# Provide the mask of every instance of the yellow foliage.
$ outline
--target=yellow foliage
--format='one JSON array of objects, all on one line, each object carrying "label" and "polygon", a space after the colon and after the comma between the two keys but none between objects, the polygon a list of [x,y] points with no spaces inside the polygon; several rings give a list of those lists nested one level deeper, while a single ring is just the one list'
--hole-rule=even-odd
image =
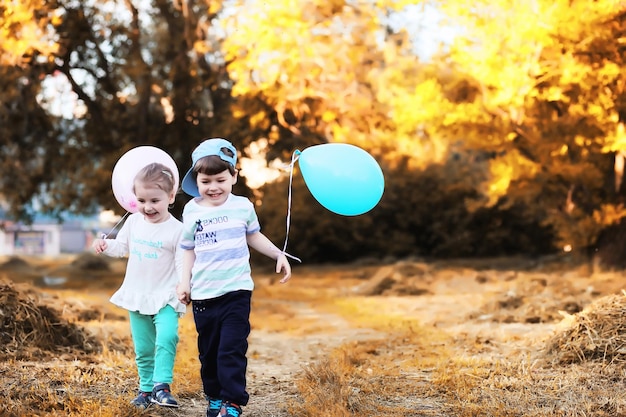
[{"label": "yellow foliage", "polygon": [[233,117],[237,119],[241,118],[246,116],[246,111],[240,108],[233,108],[232,113]]},{"label": "yellow foliage", "polygon": [[608,204],[606,205],[602,205],[599,210],[594,210],[593,214],[593,218],[598,225],[607,226],[619,223],[626,215],[626,208],[623,207],[623,205],[616,205]]},{"label": "yellow foliage", "polygon": [[[541,50],[549,40],[549,29],[553,26],[551,10],[546,4],[545,10],[534,10],[538,5],[534,2],[514,2],[501,0],[496,2],[484,2],[481,7],[472,1],[471,5],[464,1],[446,3],[444,9],[459,20],[460,24],[473,34],[471,38],[458,38],[451,51],[454,61],[460,64],[467,73],[490,87],[489,101],[494,105],[523,105],[523,97],[534,85],[534,76],[540,64],[539,59]],[[501,32],[503,27],[507,28],[506,33]]]},{"label": "yellow foliage", "polygon": [[489,161],[489,169],[491,177],[486,186],[486,194],[489,206],[494,205],[500,197],[506,195],[511,182],[522,177],[533,177],[540,168],[534,162],[530,161],[522,155],[515,149],[504,154]]},{"label": "yellow foliage", "polygon": [[[554,35],[558,33],[568,38],[578,34],[582,27],[613,11],[619,2],[615,0],[607,0],[590,3],[583,1],[570,2],[566,0],[522,2],[510,0],[486,1],[460,0],[446,3],[441,8],[472,35],[458,38],[451,51],[452,57],[468,74],[484,84],[485,98],[491,106],[507,107],[524,105],[524,96],[535,94],[536,78],[539,74],[560,74],[562,85],[578,81],[589,74],[590,68],[580,63],[571,52],[557,55],[559,61],[542,59],[542,53],[555,45]],[[599,74],[605,77],[616,77],[620,72],[616,64],[606,64]],[[560,87],[552,86],[548,93],[549,100],[558,100],[562,98]]]},{"label": "yellow foliage", "polygon": [[210,49],[209,45],[205,42],[198,40],[197,39],[194,43],[193,48],[199,55],[203,55],[209,53]]},{"label": "yellow foliage", "polygon": [[[36,18],[34,12],[43,8],[37,0],[23,1],[4,1],[0,23],[0,64],[15,65],[22,65],[28,61],[27,56],[32,54],[36,50],[45,55],[55,53],[59,46],[53,41],[53,36],[46,27],[47,19]],[[54,14],[50,17],[54,22],[58,22],[60,16]]]},{"label": "yellow foliage", "polygon": [[567,154],[569,148],[568,145],[564,144],[560,147],[560,148],[551,152],[551,156],[555,157],[556,156],[563,156]]},{"label": "yellow foliage", "polygon": [[260,111],[260,112],[250,116],[250,123],[252,126],[256,126],[261,125],[261,126],[265,125],[270,122],[267,116],[267,115],[264,111]]},{"label": "yellow foliage", "polygon": [[561,86],[551,86],[549,89],[548,93],[547,98],[549,101],[558,101],[562,99],[563,98]]},{"label": "yellow foliage", "polygon": [[605,141],[605,145],[602,150],[604,153],[626,150],[626,133],[625,128],[623,123],[618,123],[615,130],[609,133]]},{"label": "yellow foliage", "polygon": [[336,115],[334,112],[327,110],[323,112],[322,116],[322,120],[325,122],[330,122],[336,119]]},{"label": "yellow foliage", "polygon": [[[223,49],[229,64],[228,73],[234,81],[233,96],[262,94],[265,100],[281,115],[290,110],[298,118],[314,112],[317,119],[326,124],[325,130],[328,140],[368,143],[368,148],[379,146],[378,140],[385,141],[380,128],[380,119],[371,115],[379,105],[367,84],[380,62],[394,62],[402,58],[397,52],[383,47],[381,37],[384,33],[380,18],[381,14],[375,3],[363,2],[348,6],[342,2],[323,0],[304,2],[291,0],[283,2],[237,2],[238,11],[221,21],[225,34]],[[323,102],[324,106],[308,106],[311,99]],[[384,1],[384,7],[399,7],[394,1]],[[384,86],[374,80],[381,90],[385,91]],[[416,57],[409,57],[414,64]],[[372,64],[363,65],[366,60]]]},{"label": "yellow foliage", "polygon": [[[619,64],[607,61],[590,63],[584,52],[594,39],[592,30],[620,5],[618,0],[538,0],[527,2],[512,0],[457,0],[437,3],[437,10],[445,15],[446,26],[456,28],[458,35],[448,49],[450,53],[426,64],[401,46],[402,36],[398,33],[397,42],[384,42],[392,35],[382,30],[382,10],[422,4],[419,0],[401,2],[385,1],[348,3],[318,0],[311,1],[249,2],[237,0],[238,11],[223,21],[226,35],[224,45],[229,73],[235,82],[233,95],[259,94],[282,115],[290,109],[298,118],[314,111],[313,119],[320,123],[328,140],[358,144],[375,153],[380,152],[391,159],[409,156],[410,165],[419,167],[447,160],[450,144],[497,153],[497,157],[489,161],[490,178],[481,188],[491,205],[508,192],[512,182],[526,178],[531,182],[542,164],[551,167],[549,157],[565,161],[570,153],[586,157],[599,145],[605,153],[626,148],[626,135],[618,123],[614,92],[606,85],[622,82],[623,72]],[[547,123],[564,116],[573,121],[596,119],[598,129],[584,128],[573,133],[555,125],[553,136],[544,135]],[[523,145],[532,152],[541,147],[533,161],[513,149]],[[541,107],[548,102],[560,104],[567,110]],[[592,96],[591,100],[579,100],[580,94]],[[613,131],[605,136],[598,130]]]}]

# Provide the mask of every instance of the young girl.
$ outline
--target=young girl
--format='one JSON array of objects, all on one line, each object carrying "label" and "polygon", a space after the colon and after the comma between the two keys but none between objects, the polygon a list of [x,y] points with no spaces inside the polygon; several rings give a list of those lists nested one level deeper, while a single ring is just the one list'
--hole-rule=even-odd
[{"label": "young girl", "polygon": [[182,265],[182,251],[178,248],[183,224],[169,213],[168,208],[175,198],[173,172],[167,167],[158,163],[152,163],[141,170],[135,177],[133,190],[138,201],[138,211],[128,217],[115,239],[96,239],[92,245],[95,252],[117,257],[129,256],[123,283],[110,299],[112,303],[129,311],[131,332],[134,343],[139,380],[139,395],[130,403],[140,408],[146,408],[153,403],[168,407],[178,407],[178,403],[170,392],[170,385],[173,379],[173,370],[178,338],[178,319],[185,311],[185,306],[177,299],[176,290]]},{"label": "young girl", "polygon": [[276,261],[276,273],[283,273],[282,283],[291,278],[291,268],[285,254],[260,232],[260,226],[252,203],[245,197],[233,195],[232,188],[237,179],[236,162],[237,156],[235,147],[225,139],[216,138],[203,141],[192,153],[193,166],[184,177],[181,188],[194,198],[187,203],[183,212],[184,229],[180,245],[184,250],[181,282],[177,290],[180,301],[187,303],[191,301],[198,338],[198,346],[201,365],[200,371],[205,395],[208,401],[206,417],[224,416],[239,417],[249,398],[246,388],[247,349],[250,330],[249,318],[253,285],[249,260],[249,246]]}]

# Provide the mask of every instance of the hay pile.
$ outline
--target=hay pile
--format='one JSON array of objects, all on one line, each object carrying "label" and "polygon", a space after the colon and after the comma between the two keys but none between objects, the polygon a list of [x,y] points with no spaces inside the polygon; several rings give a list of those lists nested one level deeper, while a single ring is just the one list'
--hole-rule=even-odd
[{"label": "hay pile", "polygon": [[40,303],[36,293],[30,286],[21,286],[19,290],[13,283],[3,278],[0,282],[0,359],[12,358],[17,359],[27,359],[61,353],[92,353],[100,351],[100,345],[93,336],[81,328],[60,318],[60,313],[48,306]]},{"label": "hay pile", "polygon": [[381,295],[385,296],[402,295],[420,295],[429,294],[428,284],[432,281],[432,277],[429,272],[428,266],[422,263],[416,263],[407,261],[403,261],[395,264],[382,266],[375,271],[365,282],[354,289],[356,294],[367,296],[377,296]]},{"label": "hay pile", "polygon": [[567,280],[551,278],[544,274],[519,274],[511,283],[509,287],[497,293],[476,311],[470,314],[468,318],[501,323],[557,323],[563,318],[561,312],[572,314],[580,312],[584,306],[589,304],[592,299],[592,294],[571,285]]},{"label": "hay pile", "polygon": [[555,334],[548,340],[545,351],[548,359],[561,364],[572,363],[580,363],[588,361],[626,362],[626,293],[622,293],[599,298],[582,311],[576,314],[567,316],[560,324],[561,330],[557,330]]},{"label": "hay pile", "polygon": [[93,271],[110,271],[109,258],[102,256],[97,255],[90,253],[83,253],[73,260],[70,265],[75,268],[80,270]]},{"label": "hay pile", "polygon": [[29,263],[21,258],[16,256],[11,256],[4,262],[0,265],[1,270],[2,269],[15,269],[26,268],[30,267]]},{"label": "hay pile", "polygon": [[11,256],[4,262],[0,263],[0,271],[10,273],[12,276],[14,282],[30,282],[39,279],[43,276],[43,271],[39,268],[32,265],[27,261],[17,256]]}]

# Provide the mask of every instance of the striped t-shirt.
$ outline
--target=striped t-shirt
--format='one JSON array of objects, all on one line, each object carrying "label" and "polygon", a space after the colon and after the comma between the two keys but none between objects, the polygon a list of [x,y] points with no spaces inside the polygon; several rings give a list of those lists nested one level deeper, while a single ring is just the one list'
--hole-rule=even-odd
[{"label": "striped t-shirt", "polygon": [[207,207],[199,205],[195,199],[190,200],[185,206],[183,212],[183,230],[180,247],[185,250],[195,250],[195,260],[191,273],[191,292],[190,296],[192,300],[202,300],[215,298],[230,292],[240,290],[253,290],[254,284],[252,279],[249,259],[250,255],[246,236],[260,231],[260,226],[253,205],[247,198],[231,194],[225,203],[216,207]]}]

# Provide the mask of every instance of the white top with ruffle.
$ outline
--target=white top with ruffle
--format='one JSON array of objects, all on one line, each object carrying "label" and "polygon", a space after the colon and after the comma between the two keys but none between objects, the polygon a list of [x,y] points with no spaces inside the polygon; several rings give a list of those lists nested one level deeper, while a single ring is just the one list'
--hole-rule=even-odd
[{"label": "white top with ruffle", "polygon": [[172,216],[164,222],[158,223],[151,223],[146,221],[141,213],[134,213],[129,216],[120,230],[115,239],[106,239],[107,248],[103,253],[112,257],[128,257],[127,267],[123,283],[110,299],[112,303],[125,309],[147,315],[157,314],[164,306],[170,305],[182,316],[186,310],[186,306],[177,300],[176,289],[182,270],[182,250],[179,245],[182,229],[182,223]]}]

